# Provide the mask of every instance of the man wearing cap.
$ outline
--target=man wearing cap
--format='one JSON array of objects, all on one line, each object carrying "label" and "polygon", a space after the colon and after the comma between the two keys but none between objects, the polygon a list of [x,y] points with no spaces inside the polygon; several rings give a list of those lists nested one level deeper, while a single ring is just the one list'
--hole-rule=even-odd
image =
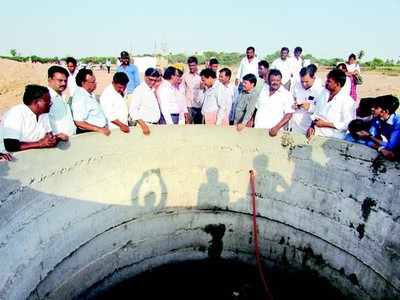
[{"label": "man wearing cap", "polygon": [[120,60],[121,64],[117,68],[116,72],[122,72],[126,74],[128,76],[129,80],[128,85],[126,90],[126,94],[131,94],[134,90],[140,83],[140,76],[138,68],[133,64],[130,64],[130,57],[127,51],[122,51],[120,55]]}]

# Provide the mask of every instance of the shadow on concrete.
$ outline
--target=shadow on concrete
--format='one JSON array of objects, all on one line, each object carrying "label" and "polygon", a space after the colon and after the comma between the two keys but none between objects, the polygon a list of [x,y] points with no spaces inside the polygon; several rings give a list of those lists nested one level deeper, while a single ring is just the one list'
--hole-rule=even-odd
[{"label": "shadow on concrete", "polygon": [[213,167],[207,169],[206,173],[207,177],[207,182],[200,185],[198,193],[198,199],[197,206],[202,209],[207,208],[211,208],[218,207],[224,209],[228,207],[229,201],[229,188],[228,184],[219,181],[219,172],[217,168]]}]

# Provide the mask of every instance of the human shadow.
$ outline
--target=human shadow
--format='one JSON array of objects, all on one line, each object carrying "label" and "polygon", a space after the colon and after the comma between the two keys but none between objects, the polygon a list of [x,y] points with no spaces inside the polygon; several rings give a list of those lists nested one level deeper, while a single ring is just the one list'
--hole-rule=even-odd
[{"label": "human shadow", "polygon": [[216,208],[216,207],[224,209],[228,208],[229,200],[229,186],[225,183],[219,181],[219,173],[218,168],[212,167],[207,169],[206,173],[207,177],[207,182],[201,184],[198,193],[198,207],[203,209],[208,208]]},{"label": "human shadow", "polygon": [[[148,210],[157,209],[161,209],[166,206],[167,196],[168,194],[166,185],[162,177],[160,169],[151,169],[144,172],[139,180],[135,185],[132,190],[131,195],[131,202],[133,207],[136,208]],[[149,184],[153,176],[157,178],[160,190],[159,199],[157,199],[157,193],[153,190],[147,191],[143,191],[144,187],[142,186]],[[142,193],[146,193],[143,196]]]}]

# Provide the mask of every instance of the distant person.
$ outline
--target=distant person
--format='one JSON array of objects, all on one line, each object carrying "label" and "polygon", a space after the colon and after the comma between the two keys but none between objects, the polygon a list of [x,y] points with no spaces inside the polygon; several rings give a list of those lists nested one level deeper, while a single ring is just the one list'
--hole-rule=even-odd
[{"label": "distant person", "polygon": [[189,113],[190,118],[190,122],[194,124],[202,124],[202,118],[201,109],[203,102],[203,90],[201,84],[201,78],[198,71],[198,61],[196,57],[192,56],[188,58],[187,63],[189,72],[185,73],[182,78],[182,83],[185,91],[185,95],[187,100],[187,105]]},{"label": "distant person", "polygon": [[219,66],[219,62],[216,58],[212,58],[209,60],[209,64],[208,68],[209,68],[215,72],[217,75],[218,73]]},{"label": "distant person", "polygon": [[291,79],[292,73],[292,63],[288,56],[289,54],[289,49],[286,47],[282,47],[280,53],[280,57],[273,61],[272,65],[271,66],[272,69],[276,69],[280,71],[282,75],[282,79],[281,81],[283,86],[288,90],[290,90]]},{"label": "distant person", "polygon": [[285,88],[281,84],[282,75],[280,71],[276,69],[270,69],[268,76],[268,85],[265,85],[258,98],[257,103],[257,112],[255,118],[255,128],[263,128],[268,130],[270,136],[276,136],[280,130],[286,126],[290,120],[294,111],[293,107],[294,100],[292,94]]},{"label": "distant person", "polygon": [[68,88],[68,92],[69,96],[73,96],[74,93],[77,87],[76,82],[76,76],[78,72],[77,65],[77,61],[75,58],[71,57],[67,57],[66,60],[67,69],[69,74],[68,79],[68,85],[67,83]]},{"label": "distant person", "polygon": [[50,94],[48,88],[37,85],[26,85],[23,97],[23,104],[16,105],[7,112],[3,121],[3,137],[5,149],[10,152],[14,152],[37,148],[48,148],[55,147],[59,141],[67,141],[68,137],[63,134],[53,135],[48,117],[48,113],[52,104]]},{"label": "distant person", "polygon": [[113,77],[112,83],[106,87],[100,97],[100,104],[103,111],[107,119],[108,123],[108,128],[113,129],[117,128],[126,133],[130,132],[128,125],[128,110],[124,92],[128,84],[129,80],[128,76],[122,72],[116,72]]},{"label": "distant person", "polygon": [[76,128],[75,124],[73,120],[71,109],[66,94],[64,93],[67,88],[67,83],[69,76],[69,72],[64,68],[60,66],[51,66],[48,70],[48,86],[51,98],[52,105],[51,105],[49,113],[49,118],[51,127],[54,134],[62,133],[70,137],[76,133]]},{"label": "distant person", "polygon": [[253,74],[248,74],[243,77],[242,85],[243,83],[243,88],[238,97],[235,114],[234,126],[235,124],[238,131],[242,130],[246,127],[254,127],[254,117],[258,96],[255,91],[255,87],[257,83],[257,77]]},{"label": "distant person", "polygon": [[349,124],[351,120],[355,119],[355,103],[353,100],[343,89],[346,79],[346,74],[342,71],[338,69],[333,69],[328,73],[325,85],[325,88],[322,93],[316,101],[314,112],[311,116],[312,121],[306,135],[309,140],[314,135],[316,135],[340,139],[344,138]]},{"label": "distant person", "polygon": [[292,68],[291,73],[291,89],[293,89],[294,85],[298,82],[300,81],[299,73],[301,69],[302,69],[304,65],[304,61],[302,56],[302,52],[303,52],[302,48],[298,46],[294,49],[293,56],[289,58],[292,66],[290,67]]},{"label": "distant person", "polygon": [[348,73],[348,70],[346,64],[342,63],[341,63],[337,65],[336,68],[343,71],[346,75],[346,81],[344,86],[343,89],[345,92],[346,93],[352,97],[354,101],[357,101],[356,88],[356,87],[353,76]]},{"label": "distant person", "polygon": [[228,114],[228,105],[226,97],[224,97],[223,88],[222,84],[216,79],[216,73],[211,69],[208,68],[201,71],[200,74],[202,82],[206,89],[204,93],[204,102],[202,108],[202,112],[205,124],[214,125],[229,125]]},{"label": "distant person", "polygon": [[102,133],[107,136],[111,133],[107,125],[107,120],[103,111],[94,93],[96,86],[96,79],[91,69],[80,69],[76,77],[76,82],[78,87],[72,99],[72,104],[71,106],[74,120],[77,127],[77,133],[92,132],[90,131]]},{"label": "distant person", "polygon": [[229,123],[233,109],[236,109],[236,105],[235,107],[232,106],[234,106],[233,102],[236,95],[237,90],[234,85],[231,81],[232,71],[228,68],[224,68],[219,71],[219,75],[218,79],[222,86],[222,90],[223,96],[226,100],[225,100],[227,108],[227,113],[226,117],[227,117],[225,124]]},{"label": "distant person", "polygon": [[259,95],[264,86],[264,85],[268,84],[268,83],[269,63],[265,60],[262,60],[258,62],[258,78],[260,79],[256,87],[256,93]]},{"label": "distant person", "polygon": [[142,129],[144,134],[150,133],[150,130],[146,124],[147,123],[154,124],[158,124],[160,119],[161,115],[159,104],[155,94],[154,90],[159,79],[161,79],[161,75],[157,69],[153,68],[148,68],[145,72],[144,76],[144,80],[135,90],[132,95],[134,100],[131,104],[129,109],[129,113],[132,120],[140,125]]},{"label": "distant person", "polygon": [[135,65],[130,63],[130,57],[127,51],[122,51],[120,55],[120,60],[121,64],[118,66],[116,72],[122,72],[126,73],[129,79],[129,81],[126,92],[127,95],[131,94],[134,90],[140,83],[140,74],[138,69]]},{"label": "distant person", "polygon": [[107,73],[110,74],[111,66],[111,60],[109,59],[107,59],[106,62]]},{"label": "distant person", "polygon": [[315,101],[319,98],[322,93],[324,89],[322,83],[320,79],[316,77],[317,68],[315,64],[311,64],[306,67],[302,68],[299,73],[300,82],[294,85],[292,90],[294,98],[294,112],[290,122],[290,127],[292,131],[297,133],[306,134],[307,131],[312,121],[311,118],[311,110],[315,105]]},{"label": "distant person", "polygon": [[178,99],[175,92],[175,87],[179,80],[179,76],[178,72],[176,68],[171,66],[165,70],[164,75],[164,79],[158,88],[157,92],[159,98],[158,98],[162,115],[160,123],[169,125],[178,124],[181,112],[181,107]]},{"label": "distant person", "polygon": [[236,75],[235,84],[237,87],[243,81],[243,77],[248,74],[252,74],[256,76],[257,76],[258,72],[258,64],[259,60],[256,56],[254,47],[251,46],[246,49],[246,56],[242,58]]}]

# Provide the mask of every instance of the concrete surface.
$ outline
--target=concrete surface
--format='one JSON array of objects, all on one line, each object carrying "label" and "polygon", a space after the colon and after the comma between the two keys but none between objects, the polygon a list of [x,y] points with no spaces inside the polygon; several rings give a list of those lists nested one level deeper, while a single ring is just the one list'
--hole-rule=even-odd
[{"label": "concrete surface", "polygon": [[400,164],[375,160],[376,152],[365,147],[335,140],[316,139],[307,145],[304,137],[285,134],[272,139],[263,130],[247,129],[239,133],[233,129],[201,126],[164,127],[154,129],[148,138],[136,128],[128,135],[114,130],[109,138],[98,134],[87,134],[72,138],[71,143],[60,145],[58,149],[34,150],[16,154],[17,161],[0,165],[0,299],[68,299],[91,296],[115,283],[153,267],[173,262],[207,258],[234,258],[251,263],[255,262],[252,240],[249,171],[254,168],[257,178],[258,221],[263,259],[267,265],[290,265],[295,268],[308,268],[327,278],[345,294],[360,299],[400,299]]}]

